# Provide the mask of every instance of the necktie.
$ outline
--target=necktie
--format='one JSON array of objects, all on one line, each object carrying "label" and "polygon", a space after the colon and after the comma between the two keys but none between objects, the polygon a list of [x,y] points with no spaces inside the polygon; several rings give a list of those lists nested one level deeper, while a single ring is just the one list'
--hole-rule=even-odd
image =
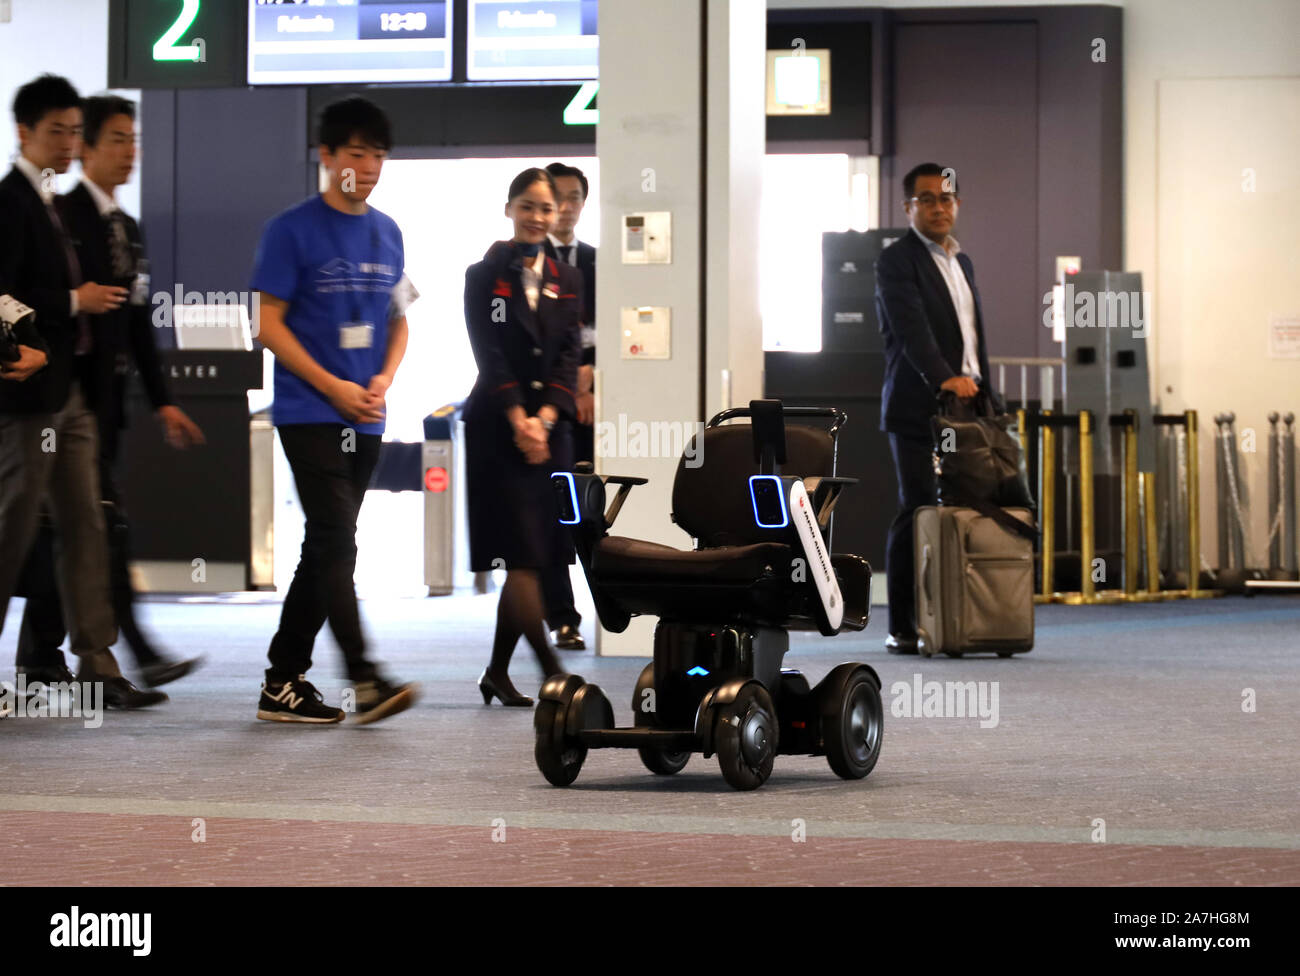
[{"label": "necktie", "polygon": [[560,245],[557,249],[562,261],[566,264],[571,264],[571,254],[573,249],[573,245]]},{"label": "necktie", "polygon": [[[70,285],[74,290],[82,284],[80,265],[73,246],[55,207],[52,202],[46,202],[45,206],[63,249],[68,268]],[[77,333],[74,345],[74,355],[84,355],[90,353],[93,343],[89,318],[85,313],[79,312],[76,317]]]},{"label": "necktie", "polygon": [[108,215],[109,227],[109,244],[114,278],[124,279],[130,277],[135,270],[131,246],[127,233],[125,214],[120,210],[114,210]]}]

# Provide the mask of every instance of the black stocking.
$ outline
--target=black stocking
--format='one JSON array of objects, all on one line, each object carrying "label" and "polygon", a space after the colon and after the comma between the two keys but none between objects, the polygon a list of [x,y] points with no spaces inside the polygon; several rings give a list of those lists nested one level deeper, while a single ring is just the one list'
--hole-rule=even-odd
[{"label": "black stocking", "polygon": [[489,676],[500,686],[503,681],[508,685],[508,666],[518,639],[522,634],[532,647],[544,674],[549,676],[563,671],[548,641],[544,621],[544,610],[541,587],[538,572],[530,569],[509,570],[499,598],[497,620],[491,662],[488,669]]}]

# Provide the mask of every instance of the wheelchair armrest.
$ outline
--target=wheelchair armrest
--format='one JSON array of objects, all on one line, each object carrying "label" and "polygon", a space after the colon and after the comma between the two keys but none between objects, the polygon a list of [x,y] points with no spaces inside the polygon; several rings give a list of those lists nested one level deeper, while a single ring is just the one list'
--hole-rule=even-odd
[{"label": "wheelchair armrest", "polygon": [[624,502],[632,487],[648,483],[648,479],[643,477],[606,475],[601,475],[602,481],[606,484],[614,483],[620,487],[614,499],[609,505],[604,515],[607,526],[612,526]]},{"label": "wheelchair armrest", "polygon": [[805,488],[811,492],[813,505],[819,527],[825,530],[844,487],[857,483],[859,479],[843,477],[822,477],[812,476],[804,479]]}]

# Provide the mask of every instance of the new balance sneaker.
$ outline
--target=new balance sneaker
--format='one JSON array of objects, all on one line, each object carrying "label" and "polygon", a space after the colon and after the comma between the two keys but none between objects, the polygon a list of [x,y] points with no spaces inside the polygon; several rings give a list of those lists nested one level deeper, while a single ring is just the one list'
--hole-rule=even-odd
[{"label": "new balance sneaker", "polygon": [[342,710],[325,705],[321,693],[301,674],[297,679],[280,683],[263,682],[256,718],[271,721],[329,724],[341,722],[346,715]]},{"label": "new balance sneaker", "polygon": [[353,716],[354,724],[368,724],[401,712],[410,707],[417,699],[416,686],[411,684],[393,684],[381,678],[375,680],[358,682],[355,687],[355,700],[356,710]]}]

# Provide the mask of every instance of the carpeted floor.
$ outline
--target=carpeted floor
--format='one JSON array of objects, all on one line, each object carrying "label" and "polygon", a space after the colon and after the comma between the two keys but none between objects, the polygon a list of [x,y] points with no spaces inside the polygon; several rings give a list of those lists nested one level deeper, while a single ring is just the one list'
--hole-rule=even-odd
[{"label": "carpeted floor", "polygon": [[[787,661],[815,682],[840,660],[864,660],[881,673],[887,710],[882,758],[866,781],[841,782],[820,758],[779,756],[769,783],[751,794],[731,791],[713,761],[696,756],[680,775],[667,779],[646,773],[633,750],[593,750],[573,788],[550,788],[533,764],[531,712],[483,706],[474,683],[490,644],[495,596],[367,601],[362,610],[378,656],[395,676],[420,683],[423,698],[412,711],[369,727],[303,727],[257,722],[254,716],[264,652],[280,611],[275,601],[149,602],[141,611],[149,627],[174,654],[205,654],[207,667],[169,689],[173,701],[152,711],[108,714],[98,729],[74,719],[9,718],[0,723],[0,884],[710,884],[725,876],[754,884],[1300,885],[1300,598],[1281,596],[1109,607],[1039,607],[1037,647],[1022,657],[918,660],[883,653],[883,612],[865,633],[828,639],[795,635]],[[996,682],[997,718],[900,717],[901,702],[910,702],[918,680]],[[601,659],[589,652],[564,655],[571,668],[607,690],[622,724],[630,721],[630,692],[645,659]],[[313,677],[332,702],[343,685],[332,637],[321,637]],[[0,644],[0,660],[11,661],[22,601],[13,601]],[[535,689],[540,675],[523,646],[512,671],[520,688]]]}]

